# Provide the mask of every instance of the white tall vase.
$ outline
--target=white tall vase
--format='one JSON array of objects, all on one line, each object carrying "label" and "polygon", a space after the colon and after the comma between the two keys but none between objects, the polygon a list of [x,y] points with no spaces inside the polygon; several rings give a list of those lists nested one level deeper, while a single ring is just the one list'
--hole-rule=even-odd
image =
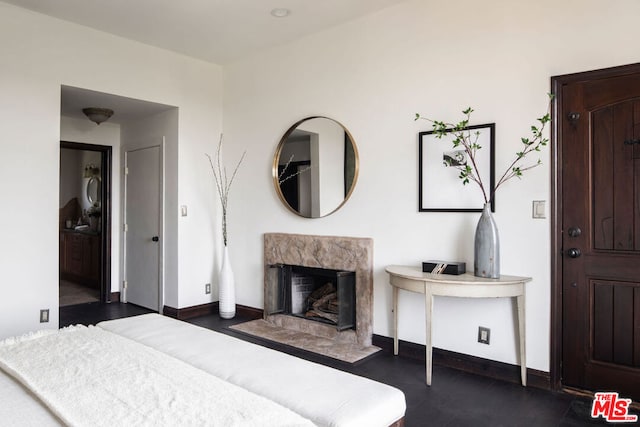
[{"label": "white tall vase", "polygon": [[234,276],[229,258],[228,248],[225,244],[223,255],[222,265],[219,276],[219,314],[222,319],[230,319],[234,317],[236,313],[235,290]]}]

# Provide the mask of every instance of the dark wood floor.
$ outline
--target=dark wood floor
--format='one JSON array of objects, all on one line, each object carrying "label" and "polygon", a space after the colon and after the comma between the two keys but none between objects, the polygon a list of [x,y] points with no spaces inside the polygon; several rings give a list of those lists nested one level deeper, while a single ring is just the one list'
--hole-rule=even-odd
[{"label": "dark wood floor", "polygon": [[[188,320],[191,323],[278,350],[391,385],[400,389],[405,393],[407,404],[405,423],[406,427],[423,426],[561,426],[565,427],[608,424],[602,419],[594,420],[590,418],[591,400],[569,394],[546,391],[488,378],[434,365],[432,387],[427,387],[424,382],[424,363],[416,360],[394,356],[383,351],[362,362],[353,365],[250,337],[230,330],[228,326],[252,319],[237,316],[231,320],[224,320],[215,315],[208,315]],[[95,324],[99,321],[147,313],[151,310],[128,304],[115,303],[107,304],[94,303],[60,308],[60,327],[75,324]]]}]

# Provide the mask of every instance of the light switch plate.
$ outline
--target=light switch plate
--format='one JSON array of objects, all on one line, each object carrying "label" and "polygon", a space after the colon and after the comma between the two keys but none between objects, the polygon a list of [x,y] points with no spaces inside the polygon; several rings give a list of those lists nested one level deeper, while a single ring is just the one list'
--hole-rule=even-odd
[{"label": "light switch plate", "polygon": [[546,202],[543,200],[534,200],[532,203],[532,218],[537,219],[542,219],[546,218]]},{"label": "light switch plate", "polygon": [[185,205],[181,205],[180,208],[181,212],[181,216],[186,217],[187,215],[187,206]]}]

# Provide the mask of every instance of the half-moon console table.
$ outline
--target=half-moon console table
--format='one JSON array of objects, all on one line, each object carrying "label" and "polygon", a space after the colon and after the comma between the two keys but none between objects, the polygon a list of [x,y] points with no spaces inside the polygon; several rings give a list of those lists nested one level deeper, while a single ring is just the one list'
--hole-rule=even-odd
[{"label": "half-moon console table", "polygon": [[432,321],[434,296],[462,297],[471,298],[497,298],[510,297],[516,299],[518,317],[519,337],[519,347],[522,385],[526,387],[526,371],[525,320],[525,283],[532,279],[528,277],[508,276],[502,276],[498,279],[481,278],[470,274],[454,275],[423,273],[419,267],[393,265],[386,268],[386,272],[390,275],[390,283],[393,288],[394,346],[394,355],[398,355],[398,293],[399,289],[425,294],[426,334],[426,384],[431,386],[432,366]]}]

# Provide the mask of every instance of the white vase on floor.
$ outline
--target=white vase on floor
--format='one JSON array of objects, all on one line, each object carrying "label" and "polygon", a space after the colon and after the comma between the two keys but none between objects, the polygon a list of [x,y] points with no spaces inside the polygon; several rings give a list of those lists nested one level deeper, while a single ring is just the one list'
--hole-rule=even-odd
[{"label": "white vase on floor", "polygon": [[222,319],[230,319],[234,317],[236,313],[235,290],[234,276],[233,273],[229,258],[228,247],[224,246],[222,265],[219,276],[219,314]]}]

